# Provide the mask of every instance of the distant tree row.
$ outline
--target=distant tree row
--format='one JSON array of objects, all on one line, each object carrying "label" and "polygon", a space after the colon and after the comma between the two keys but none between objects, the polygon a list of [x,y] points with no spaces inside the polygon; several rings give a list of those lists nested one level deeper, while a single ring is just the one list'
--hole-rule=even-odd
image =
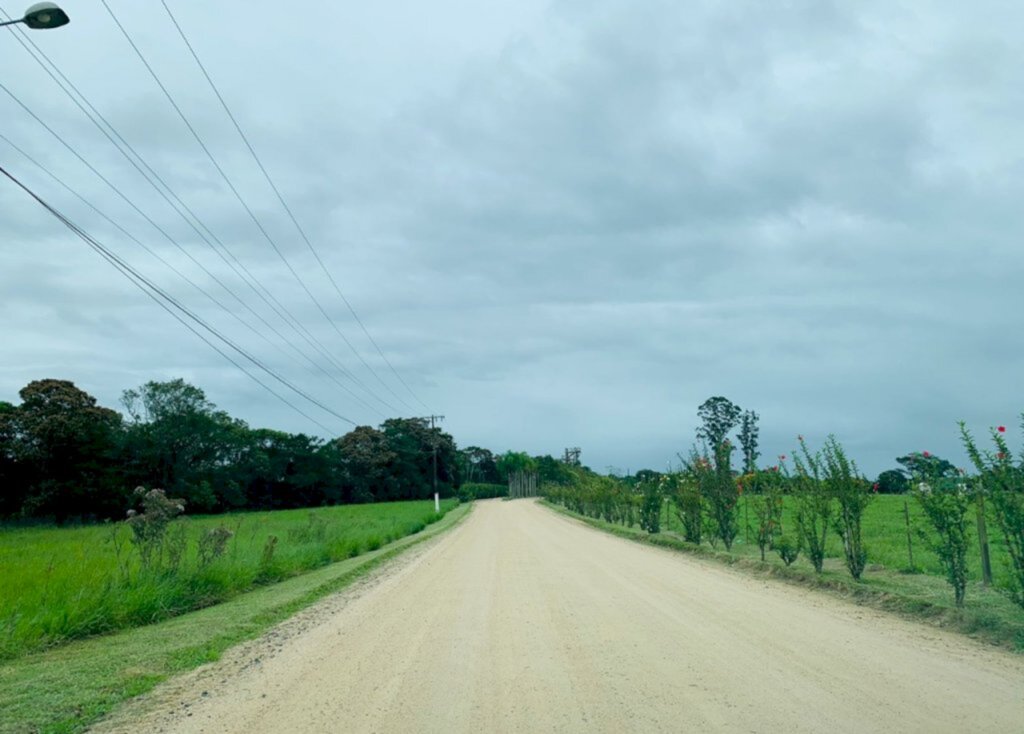
[{"label": "distant tree row", "polygon": [[256,429],[216,408],[199,388],[182,381],[151,382],[122,394],[123,413],[98,405],[96,399],[67,380],[48,379],[32,382],[20,391],[21,405],[0,401],[0,517],[50,517],[61,523],[71,518],[121,518],[131,506],[131,491],[138,485],[164,488],[169,496],[183,498],[190,513],[220,512],[243,508],[268,509],[345,503],[425,498],[432,496],[434,450],[436,445],[438,489],[449,496],[461,481],[461,468],[467,464],[451,436],[420,418],[391,418],[376,428],[363,425],[334,440],[267,429]]},{"label": "distant tree row", "polygon": [[507,484],[510,473],[518,471],[536,472],[540,481],[561,484],[571,481],[572,473],[569,466],[549,455],[531,456],[527,453],[510,451],[503,454],[496,454],[487,449],[473,446],[459,451],[461,475],[465,482],[489,484]]}]

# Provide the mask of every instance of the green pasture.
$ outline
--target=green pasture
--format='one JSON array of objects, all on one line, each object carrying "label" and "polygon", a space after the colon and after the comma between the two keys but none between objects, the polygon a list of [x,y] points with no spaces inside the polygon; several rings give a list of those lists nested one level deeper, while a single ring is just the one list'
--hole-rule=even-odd
[{"label": "green pasture", "polygon": [[472,505],[461,505],[422,532],[405,537],[379,549],[240,594],[223,603],[149,625],[75,641],[0,662],[0,734],[34,732],[49,734],[76,734],[118,706],[123,701],[150,690],[160,681],[219,658],[222,652],[244,640],[255,638],[272,626],[327,595],[336,592],[415,545],[449,529],[467,515]]},{"label": "green pasture", "polygon": [[[238,593],[379,548],[399,538],[418,532],[457,505],[457,500],[444,500],[438,516],[431,500],[180,518],[173,523],[168,536],[183,533],[185,550],[177,567],[142,568],[125,523],[67,528],[45,527],[0,527],[0,660],[95,634],[144,625],[224,601]],[[204,531],[222,525],[233,533],[221,556],[204,566],[199,560],[199,539]],[[270,536],[277,539],[270,554],[267,548]]]},{"label": "green pasture", "polygon": [[[944,570],[928,542],[919,535],[922,529],[929,538],[934,537],[933,532],[917,502],[912,496],[877,495],[867,508],[863,520],[862,531],[868,554],[868,562],[874,570],[886,569],[906,573],[920,573],[944,577]],[[1004,586],[1010,583],[1008,559],[1002,536],[992,512],[986,512],[986,525],[995,586]],[[740,498],[739,513],[740,532],[732,548],[733,553],[760,556],[756,540],[756,516],[750,505],[752,498],[745,496]],[[976,514],[973,508],[969,514],[969,570],[971,579],[980,581],[982,577],[980,547],[978,540]],[[782,532],[796,538],[793,497],[785,496],[784,501]],[[841,541],[837,533],[830,530],[826,554],[841,566],[843,557]],[[662,517],[662,532],[680,532],[682,526],[674,511],[666,507]],[[905,502],[910,522],[910,550],[914,556],[911,567],[907,538],[907,522],[904,510]],[[802,555],[794,566],[811,568],[811,564]],[[778,557],[769,551],[772,560]]]}]

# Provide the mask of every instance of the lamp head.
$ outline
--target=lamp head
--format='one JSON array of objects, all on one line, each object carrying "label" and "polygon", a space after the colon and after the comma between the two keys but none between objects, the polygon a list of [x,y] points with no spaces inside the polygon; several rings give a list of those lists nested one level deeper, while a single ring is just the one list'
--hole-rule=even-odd
[{"label": "lamp head", "polygon": [[40,2],[30,7],[26,12],[22,22],[31,29],[50,29],[64,26],[70,22],[68,15],[59,7],[55,4],[50,2]]}]

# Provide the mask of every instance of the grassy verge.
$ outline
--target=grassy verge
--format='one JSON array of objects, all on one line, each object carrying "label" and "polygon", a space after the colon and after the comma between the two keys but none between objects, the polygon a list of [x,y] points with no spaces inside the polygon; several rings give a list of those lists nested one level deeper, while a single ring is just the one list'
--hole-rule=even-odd
[{"label": "grassy verge", "polygon": [[[418,532],[438,518],[431,500],[181,518],[170,525],[157,562],[144,566],[131,542],[132,530],[124,523],[68,528],[42,527],[0,529],[0,661],[85,637],[145,625],[225,601],[240,593],[380,548],[396,539]],[[204,557],[201,549],[203,536],[213,530],[229,536],[216,558]],[[442,513],[455,506],[456,500],[445,500]]]},{"label": "grassy verge", "polygon": [[462,505],[447,513],[445,517],[422,531],[366,553],[236,597],[224,603],[158,623],[105,636],[78,641],[0,664],[0,732],[32,732],[67,733],[80,731],[125,700],[145,692],[172,675],[217,659],[225,649],[251,638],[317,600],[344,587],[414,545],[453,526],[468,514],[471,505]]},{"label": "grassy verge", "polygon": [[687,553],[719,562],[759,575],[775,577],[798,585],[822,590],[862,604],[960,632],[979,640],[997,645],[1016,652],[1024,652],[1024,612],[1003,595],[976,582],[970,584],[964,609],[955,608],[951,590],[942,577],[924,574],[907,574],[877,565],[869,567],[859,582],[852,580],[838,559],[827,559],[824,573],[816,574],[811,567],[793,566],[787,567],[773,554],[764,562],[760,561],[756,547],[734,544],[732,552],[687,542],[671,531],[651,535],[636,527],[626,527],[581,515],[542,499],[544,506],[601,530],[634,541]]},{"label": "grassy verge", "polygon": [[[919,503],[913,497],[904,495],[877,495],[865,510],[862,529],[870,563],[906,572],[943,576],[945,572],[936,554],[918,535],[918,529],[922,529],[930,535],[934,532],[927,520]],[[1008,558],[1003,537],[996,521],[991,503],[988,503],[987,528],[993,562],[994,581],[997,586],[1009,586],[1011,575],[1008,565],[1003,561]],[[981,580],[981,561],[974,508],[968,515],[968,578]],[[791,535],[795,534],[795,504],[792,496],[784,496],[782,530]],[[741,528],[757,523],[755,513],[748,507],[750,496],[741,496],[738,510]],[[844,555],[838,534],[830,530],[826,545],[826,556],[840,558]],[[741,552],[757,553],[756,543],[742,529],[734,547],[742,546]],[[667,530],[679,530],[679,519],[664,511],[662,518]],[[904,507],[909,516],[913,562],[911,566],[907,543],[907,520],[904,514]]]}]

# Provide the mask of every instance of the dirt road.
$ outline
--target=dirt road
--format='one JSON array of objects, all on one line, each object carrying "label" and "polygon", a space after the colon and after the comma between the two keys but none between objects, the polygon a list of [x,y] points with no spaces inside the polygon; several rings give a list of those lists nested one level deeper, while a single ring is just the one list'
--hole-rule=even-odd
[{"label": "dirt road", "polygon": [[261,640],[238,649],[221,662],[169,684],[98,729],[105,731],[274,733],[335,732],[757,732],[1024,732],[1024,660],[963,638],[772,581],[754,579],[702,561],[610,537],[527,501],[479,503],[464,524],[397,563],[379,578],[315,607]]}]

